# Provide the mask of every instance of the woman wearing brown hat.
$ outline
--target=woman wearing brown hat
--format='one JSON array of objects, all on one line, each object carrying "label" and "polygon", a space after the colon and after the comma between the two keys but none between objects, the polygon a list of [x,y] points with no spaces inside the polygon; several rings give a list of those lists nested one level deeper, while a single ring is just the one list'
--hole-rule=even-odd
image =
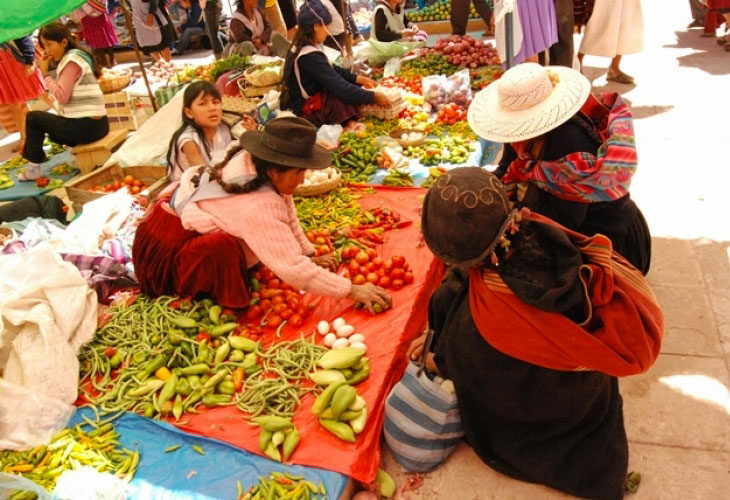
[{"label": "woman wearing brown hat", "polygon": [[[461,271],[452,271],[431,299],[428,316],[436,347],[426,366],[453,381],[467,441],[484,462],[498,471],[521,480],[539,483],[582,497],[608,499],[622,498],[628,462],[628,449],[617,377],[646,372],[658,355],[664,330],[663,315],[649,286],[639,271],[613,251],[605,236],[584,237],[530,211],[512,209],[501,181],[485,170],[474,168],[455,168],[441,177],[423,199],[422,226],[426,243],[436,256]],[[419,355],[421,339],[411,347],[412,356]]]},{"label": "woman wearing brown hat", "polygon": [[240,308],[249,305],[247,270],[261,262],[273,271],[280,279],[301,290],[338,298],[349,297],[370,307],[375,303],[385,304],[389,297],[386,291],[371,284],[353,285],[345,278],[334,273],[337,264],[333,254],[313,258],[314,250],[300,227],[292,197],[293,192],[303,180],[305,169],[324,169],[332,163],[331,154],[315,143],[317,129],[305,120],[293,117],[270,120],[263,131],[248,132],[241,137],[240,146],[231,150],[219,165],[186,170],[171,196],[161,199],[137,230],[132,252],[136,275],[143,293],[153,296],[166,294],[192,296],[202,293],[212,295],[223,307]]},{"label": "woman wearing brown hat", "polygon": [[469,122],[475,132],[488,140],[505,143],[503,155],[496,174],[515,191],[516,203],[548,217],[572,230],[588,235],[599,233],[609,236],[614,249],[645,274],[649,271],[651,256],[651,240],[649,228],[640,210],[630,197],[629,188],[638,163],[631,112],[619,94],[592,95],[590,83],[579,71],[559,66],[546,67],[528,63],[514,67],[506,72],[495,85],[490,85],[475,96],[468,113]]}]

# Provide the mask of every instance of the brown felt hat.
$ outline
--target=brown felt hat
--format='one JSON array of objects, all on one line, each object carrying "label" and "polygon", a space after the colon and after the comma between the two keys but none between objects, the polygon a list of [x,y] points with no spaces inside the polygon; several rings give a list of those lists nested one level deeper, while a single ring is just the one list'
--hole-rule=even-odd
[{"label": "brown felt hat", "polygon": [[422,213],[422,229],[426,243],[434,254],[448,264],[468,268],[481,263],[492,253],[514,216],[503,185],[496,176],[479,167],[461,167],[449,171],[440,176],[434,185],[425,196]]},{"label": "brown felt hat", "polygon": [[332,162],[332,154],[324,148],[316,144],[317,134],[317,128],[308,121],[297,117],[281,117],[269,121],[264,127],[264,131],[253,131],[243,134],[240,139],[241,146],[252,155],[267,161],[280,165],[304,169],[321,169],[329,167]]}]

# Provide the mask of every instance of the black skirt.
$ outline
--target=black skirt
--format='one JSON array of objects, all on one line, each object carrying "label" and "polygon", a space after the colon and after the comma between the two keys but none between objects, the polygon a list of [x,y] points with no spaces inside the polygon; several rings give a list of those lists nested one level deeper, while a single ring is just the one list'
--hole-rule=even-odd
[{"label": "black skirt", "polygon": [[278,4],[285,24],[287,30],[297,27],[297,18],[295,2],[294,0],[278,0]]},{"label": "black skirt", "polygon": [[466,438],[474,450],[487,465],[504,474],[520,480],[542,484],[577,496],[598,499],[622,499],[628,464],[628,444],[623,422],[622,401],[616,378],[594,372],[566,372],[547,369],[521,361],[501,353],[488,344],[479,333],[472,319],[468,299],[468,284],[462,275],[451,273],[433,296],[429,310],[431,326],[438,335],[435,346],[436,362],[443,374],[454,382]]},{"label": "black skirt", "polygon": [[[141,47],[140,45],[140,49],[146,56],[154,52],[159,52],[167,48],[170,48],[173,43],[177,41],[177,36],[173,25],[165,8],[161,6],[158,11],[154,14],[156,23],[161,33],[161,42],[157,45]],[[161,16],[167,20],[167,24],[163,26],[160,17]]]}]

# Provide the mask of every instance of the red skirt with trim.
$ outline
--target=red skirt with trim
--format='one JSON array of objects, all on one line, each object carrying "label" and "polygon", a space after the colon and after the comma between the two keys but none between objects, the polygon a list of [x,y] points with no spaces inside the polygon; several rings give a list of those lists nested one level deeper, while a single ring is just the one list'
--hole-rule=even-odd
[{"label": "red skirt with trim", "polygon": [[14,57],[12,53],[7,49],[0,48],[0,104],[7,105],[22,103],[38,98],[45,89],[46,85],[38,68],[29,76],[26,72],[26,67]]},{"label": "red skirt with trim", "polygon": [[241,241],[228,233],[203,234],[183,228],[180,218],[166,209],[167,199],[158,202],[147,219],[143,221],[137,229],[132,250],[135,273],[143,293],[151,296],[172,295],[184,297],[205,294],[212,296],[220,305],[231,308],[247,307],[250,299],[247,284],[247,269],[245,255]]}]

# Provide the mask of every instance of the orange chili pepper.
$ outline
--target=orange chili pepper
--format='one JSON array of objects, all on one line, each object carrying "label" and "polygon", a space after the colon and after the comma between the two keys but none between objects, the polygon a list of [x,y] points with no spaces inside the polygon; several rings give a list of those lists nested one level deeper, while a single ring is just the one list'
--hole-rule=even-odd
[{"label": "orange chili pepper", "polygon": [[232,377],[232,381],[235,388],[236,392],[240,391],[242,387],[245,374],[244,369],[240,367],[233,371]]}]

